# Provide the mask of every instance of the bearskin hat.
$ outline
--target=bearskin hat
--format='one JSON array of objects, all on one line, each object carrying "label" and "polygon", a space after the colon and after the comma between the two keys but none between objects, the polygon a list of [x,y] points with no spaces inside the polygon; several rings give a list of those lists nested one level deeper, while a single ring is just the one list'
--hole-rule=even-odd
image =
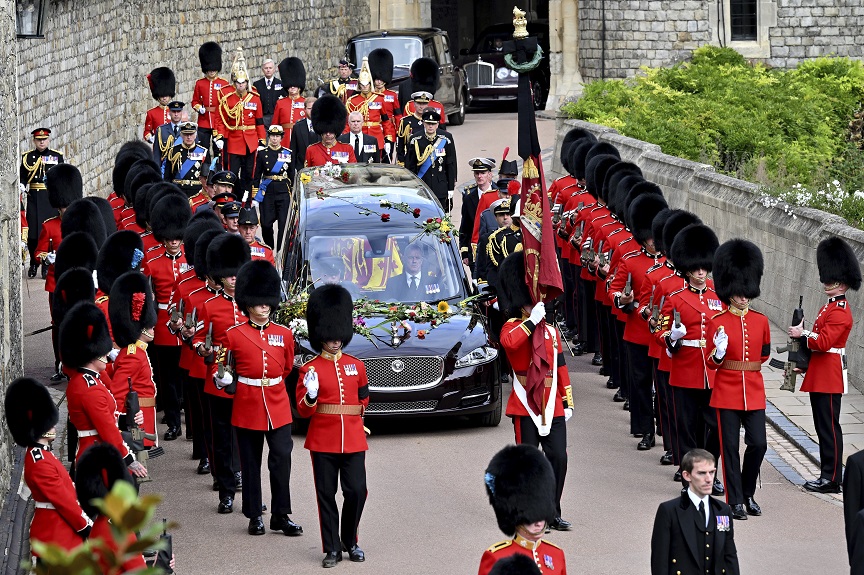
[{"label": "bearskin hat", "polygon": [[95,268],[96,263],[99,250],[93,238],[90,234],[83,232],[74,232],[69,235],[64,237],[59,247],[56,248],[56,257],[54,265],[54,274],[57,279],[66,271],[74,267],[84,267],[92,272]]},{"label": "bearskin hat", "polygon": [[194,213],[187,226],[183,236],[184,254],[187,264],[194,267],[195,259],[195,251],[197,241],[204,232],[208,230],[214,230],[223,231],[224,229],[219,217],[213,210],[207,209],[203,209]]},{"label": "bearskin hat", "polygon": [[578,180],[584,180],[586,176],[586,161],[588,153],[595,142],[585,139],[574,143],[570,148],[569,153],[569,161],[568,165],[571,175]]},{"label": "bearskin hat", "polygon": [[603,183],[605,179],[605,175],[609,168],[620,161],[617,157],[610,155],[598,155],[589,160],[586,166],[586,187],[605,203],[607,199],[603,189]]},{"label": "bearskin hat", "polygon": [[134,207],[136,222],[142,229],[152,228],[152,210],[159,201],[168,194],[173,194],[187,202],[188,206],[188,197],[173,183],[166,182],[160,181],[142,186],[135,195]]},{"label": "bearskin hat", "polygon": [[665,254],[666,249],[662,242],[663,229],[668,219],[672,214],[673,210],[666,208],[657,213],[652,223],[652,229],[651,231],[654,242],[655,248],[658,252]]},{"label": "bearskin hat", "polygon": [[496,561],[489,572],[489,575],[541,575],[541,572],[534,560],[526,555],[518,554],[514,554]]},{"label": "bearskin hat", "polygon": [[494,455],[485,471],[485,484],[490,503],[494,509],[499,527],[505,535],[513,536],[518,526],[545,520],[550,523],[556,515],[555,488],[555,479],[551,465],[543,453],[535,447],[525,444],[507,446]]},{"label": "bearskin hat", "polygon": [[155,327],[157,319],[156,307],[148,279],[141,272],[132,271],[124,274],[115,281],[110,292],[108,308],[113,337],[118,346],[122,347],[134,344],[138,339],[143,329]]},{"label": "bearskin hat", "polygon": [[144,142],[140,140],[131,140],[123,144],[115,157],[115,162],[112,171],[112,188],[116,195],[123,197],[125,180],[131,166],[137,161],[141,159],[152,159],[152,148]]},{"label": "bearskin hat", "polygon": [[226,233],[220,222],[220,228],[209,229],[201,233],[194,242],[193,257],[193,266],[196,276],[203,281],[209,275],[207,263],[209,245],[215,238]]},{"label": "bearskin hat", "polygon": [[440,72],[438,63],[429,58],[424,57],[418,59],[413,62],[410,68],[411,88],[411,92],[424,91],[428,92],[434,95],[440,87]]},{"label": "bearskin hat", "polygon": [[571,169],[570,166],[570,153],[573,145],[584,141],[591,142],[596,142],[596,137],[590,132],[581,128],[573,128],[566,133],[561,143],[560,156],[561,163],[565,170],[569,173]]},{"label": "bearskin hat", "polygon": [[70,308],[80,301],[86,301],[95,302],[95,288],[92,277],[92,270],[82,267],[74,267],[64,272],[56,281],[54,295],[51,310],[52,322],[55,326],[59,326]]},{"label": "bearskin hat", "polygon": [[703,269],[711,272],[713,267],[714,255],[719,245],[719,241],[714,231],[707,226],[700,224],[693,224],[686,227],[677,234],[670,248],[670,255],[676,269],[680,272],[685,274],[699,269]]},{"label": "bearskin hat", "polygon": [[48,170],[45,176],[45,185],[48,192],[48,197],[49,203],[54,209],[66,208],[75,201],[83,197],[83,186],[82,177],[78,168],[70,164],[58,164]]},{"label": "bearskin hat", "polygon": [[833,236],[821,241],[817,248],[817,262],[821,284],[842,283],[857,291],[862,285],[862,275],[859,260],[849,244],[839,237]]},{"label": "bearskin hat", "polygon": [[502,262],[499,271],[498,296],[502,311],[510,317],[521,317],[523,306],[530,306],[534,303],[525,280],[525,265],[524,254],[521,250],[506,257]]},{"label": "bearskin hat", "polygon": [[59,350],[61,360],[64,366],[71,368],[79,368],[97,358],[107,355],[113,347],[112,339],[109,333],[107,321],[103,313],[94,303],[87,301],[81,301],[73,306],[66,314],[59,328]]},{"label": "bearskin hat", "polygon": [[168,96],[174,98],[176,91],[176,80],[173,71],[167,67],[159,67],[152,70],[147,77],[151,92],[152,97],[157,100],[162,97]]},{"label": "bearskin hat", "polygon": [[95,205],[99,211],[103,221],[106,232],[106,237],[117,231],[117,225],[114,216],[114,211],[110,203],[107,199],[97,196],[86,196],[83,199]]},{"label": "bearskin hat", "polygon": [[82,198],[71,203],[64,213],[61,222],[61,232],[63,239],[75,232],[81,232],[88,233],[93,238],[97,248],[103,244],[107,237],[104,221],[98,207],[94,204]]},{"label": "bearskin hat", "polygon": [[222,71],[222,50],[219,44],[213,41],[209,41],[203,43],[200,47],[198,52],[201,69],[203,74],[209,71]]},{"label": "bearskin hat", "polygon": [[369,53],[368,58],[368,63],[373,80],[380,80],[387,84],[392,82],[393,75],[394,61],[392,53],[385,48],[376,48]]},{"label": "bearskin hat", "polygon": [[601,155],[611,155],[615,157],[619,160],[621,160],[620,153],[616,147],[610,143],[603,141],[597,141],[592,145],[587,154],[586,163],[595,157]]},{"label": "bearskin hat", "polygon": [[629,189],[624,196],[623,202],[625,219],[630,227],[629,216],[629,208],[634,200],[639,197],[645,195],[650,195],[664,198],[659,187],[647,181],[640,177],[625,183],[625,187],[629,185]]},{"label": "bearskin hat", "polygon": [[728,304],[732,296],[740,296],[755,300],[760,294],[760,284],[763,273],[764,264],[762,252],[756,245],[749,241],[741,239],[732,239],[719,246],[715,252],[713,270],[715,290],[719,298]]},{"label": "bearskin hat", "polygon": [[287,57],[278,64],[278,68],[282,84],[286,89],[289,87],[297,87],[302,91],[306,85],[306,72],[305,67],[301,59],[296,57]]},{"label": "bearskin hat", "polygon": [[268,260],[252,260],[242,266],[237,274],[235,297],[238,306],[245,314],[248,308],[257,305],[269,305],[274,312],[281,300],[281,279],[277,270]]},{"label": "bearskin hat", "polygon": [[236,276],[242,265],[251,260],[251,251],[248,243],[239,235],[223,233],[212,239],[206,250],[206,264],[207,274],[218,281],[225,277]]},{"label": "bearskin hat", "polygon": [[653,194],[642,194],[634,199],[629,207],[628,215],[628,221],[635,240],[639,243],[644,245],[648,240],[653,238],[653,229],[652,225],[655,218],[661,211],[669,207],[663,197]]},{"label": "bearskin hat", "polygon": [[[619,192],[618,187],[620,182],[628,176],[637,176],[642,177],[642,171],[637,165],[629,162],[619,161],[611,166],[606,172],[604,179],[602,183],[603,192],[610,205],[614,204],[613,198]],[[630,187],[622,190],[621,198],[623,199]]]},{"label": "bearskin hat", "polygon": [[328,94],[317,99],[314,103],[311,110],[311,120],[313,129],[319,136],[325,133],[332,133],[338,135],[344,131],[346,125],[348,113],[346,107],[339,98]]},{"label": "bearskin hat", "polygon": [[629,171],[629,168],[623,171],[619,171],[610,178],[608,172],[603,187],[603,193],[608,207],[612,213],[616,214],[621,221],[627,222],[627,209],[634,196],[630,198],[629,193],[633,187],[644,179],[640,174]]},{"label": "bearskin hat", "polygon": [[96,263],[97,283],[99,289],[105,294],[109,294],[116,279],[129,271],[138,270],[144,257],[144,251],[143,243],[139,234],[130,230],[122,230],[110,235],[99,251]]},{"label": "bearskin hat", "polygon": [[123,480],[134,486],[134,481],[120,452],[111,443],[99,443],[91,446],[84,452],[76,464],[75,485],[77,497],[83,511],[92,519],[96,519],[101,513],[93,503],[93,499],[101,499],[107,496],[116,481]]},{"label": "bearskin hat", "polygon": [[39,439],[56,425],[59,419],[58,410],[47,388],[35,379],[27,377],[20,377],[11,382],[7,390],[4,401],[4,408],[7,424],[15,443],[22,447],[31,447],[39,444]]},{"label": "bearskin hat", "polygon": [[[686,227],[693,224],[702,224],[701,219],[693,213],[682,210],[673,210],[673,212],[668,218],[664,226],[662,234],[662,243],[664,251],[669,259],[672,259],[671,254],[671,248],[676,236]],[[656,242],[657,236],[654,237]]]},{"label": "bearskin hat", "polygon": [[138,191],[144,184],[162,181],[159,168],[152,158],[140,159],[132,163],[126,174],[123,185],[123,196],[127,204],[134,206]]},{"label": "bearskin hat", "polygon": [[349,344],[353,336],[353,303],[350,293],[343,287],[337,284],[325,284],[315,289],[310,295],[307,306],[307,320],[310,345],[319,352],[323,349],[322,344],[327,341],[341,341],[344,348]]},{"label": "bearskin hat", "polygon": [[184,193],[182,197],[171,193],[169,193],[153,204],[150,220],[154,237],[161,242],[169,240],[182,240],[187,225],[192,215],[188,199]]}]

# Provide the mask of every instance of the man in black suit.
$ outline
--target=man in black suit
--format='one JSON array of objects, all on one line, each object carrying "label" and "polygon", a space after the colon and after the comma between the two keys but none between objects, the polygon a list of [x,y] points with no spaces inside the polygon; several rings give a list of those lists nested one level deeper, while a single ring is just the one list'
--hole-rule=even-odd
[{"label": "man in black suit", "polygon": [[346,143],[352,146],[358,163],[381,163],[381,151],[378,146],[378,142],[375,137],[362,132],[364,120],[362,112],[357,111],[349,113],[348,117],[349,133],[340,135],[337,139],[339,142]]},{"label": "man in black suit", "polygon": [[708,573],[712,575],[739,575],[739,569],[731,509],[729,505],[711,497],[716,469],[714,456],[702,449],[692,449],[681,459],[682,477],[690,484],[679,497],[661,504],[656,514],[651,543],[651,575],[666,575],[678,573]]},{"label": "man in black suit", "polygon": [[402,302],[437,301],[441,298],[441,284],[430,282],[430,278],[423,276],[423,265],[425,260],[423,248],[419,243],[411,243],[404,249],[402,257],[404,272],[388,279],[387,292],[389,299]]},{"label": "man in black suit", "polygon": [[320,136],[313,131],[311,121],[311,112],[312,106],[317,99],[316,97],[307,97],[304,102],[305,108],[305,119],[299,121],[291,131],[291,137],[289,147],[293,154],[294,168],[296,173],[303,169],[305,165],[306,150],[311,145],[321,141]]},{"label": "man in black suit", "polygon": [[262,110],[265,129],[271,124],[276,103],[281,98],[287,95],[286,91],[283,88],[281,80],[275,76],[276,66],[272,59],[266,59],[262,66],[262,71],[264,76],[253,83],[254,88],[257,90],[262,104]]}]

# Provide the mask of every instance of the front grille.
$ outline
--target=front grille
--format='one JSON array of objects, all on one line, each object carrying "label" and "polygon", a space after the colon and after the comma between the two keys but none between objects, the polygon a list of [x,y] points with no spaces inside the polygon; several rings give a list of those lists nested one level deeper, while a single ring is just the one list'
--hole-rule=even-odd
[{"label": "front grille", "polygon": [[370,414],[379,413],[397,413],[420,412],[427,412],[436,410],[438,400],[424,400],[426,401],[403,402],[381,403],[370,403],[364,413]]},{"label": "front grille", "polygon": [[[370,390],[384,390],[389,391],[400,390],[413,390],[431,387],[439,383],[443,376],[443,359],[436,356],[421,356],[417,357],[394,357],[372,358],[364,360]],[[401,366],[401,371],[394,370],[394,361],[397,365],[397,369]]]},{"label": "front grille", "polygon": [[465,66],[467,81],[469,88],[484,87],[494,85],[494,67],[491,63],[481,62],[472,62]]}]

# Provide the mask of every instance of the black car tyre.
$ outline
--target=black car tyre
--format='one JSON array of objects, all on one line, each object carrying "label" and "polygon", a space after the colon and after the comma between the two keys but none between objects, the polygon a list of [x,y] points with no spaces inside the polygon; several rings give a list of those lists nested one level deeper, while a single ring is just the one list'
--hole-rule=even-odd
[{"label": "black car tyre", "polygon": [[533,80],[532,85],[533,105],[535,110],[541,110],[545,109],[546,103],[546,97],[545,92],[541,83],[539,80]]},{"label": "black car tyre", "polygon": [[465,120],[467,95],[463,90],[459,97],[459,105],[458,110],[455,114],[448,115],[448,125],[458,126],[463,124]]},{"label": "black car tyre", "polygon": [[479,426],[484,427],[495,427],[499,425],[502,417],[502,393],[499,392],[498,399],[494,409],[488,412],[478,415],[472,416],[473,421]]}]

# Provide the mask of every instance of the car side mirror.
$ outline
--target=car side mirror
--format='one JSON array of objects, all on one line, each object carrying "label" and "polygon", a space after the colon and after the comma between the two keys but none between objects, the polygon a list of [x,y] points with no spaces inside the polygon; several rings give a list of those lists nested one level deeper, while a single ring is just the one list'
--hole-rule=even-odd
[{"label": "car side mirror", "polygon": [[466,56],[469,54],[469,50],[466,48],[462,48],[461,50],[460,48],[459,54],[462,56]]}]

